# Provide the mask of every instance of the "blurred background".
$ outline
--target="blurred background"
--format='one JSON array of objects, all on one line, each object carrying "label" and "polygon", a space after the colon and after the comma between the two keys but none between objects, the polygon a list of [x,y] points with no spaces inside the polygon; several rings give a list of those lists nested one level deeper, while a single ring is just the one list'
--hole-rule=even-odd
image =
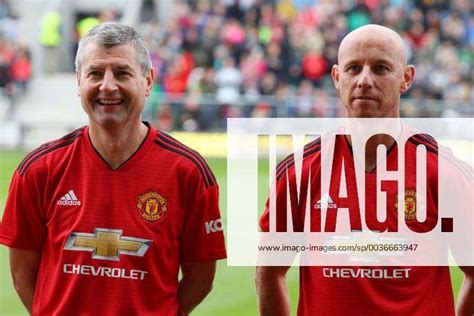
[{"label": "blurred background", "polygon": [[[152,95],[147,100],[143,118],[158,128],[170,132],[184,142],[197,149],[207,158],[219,181],[221,188],[221,206],[225,217],[226,200],[225,139],[226,117],[336,117],[344,115],[331,80],[330,71],[336,60],[339,42],[349,32],[362,25],[376,23],[395,28],[404,38],[409,60],[417,69],[414,85],[402,99],[401,112],[404,117],[471,117],[474,113],[473,97],[474,93],[474,5],[472,0],[343,0],[339,1],[321,0],[113,0],[0,0],[0,214],[3,210],[11,174],[26,152],[48,140],[54,139],[87,123],[76,92],[74,61],[78,41],[90,28],[104,21],[118,21],[134,26],[141,32],[149,47],[156,77]],[[253,285],[253,268],[228,268],[223,262],[217,277],[215,289],[207,301],[196,310],[196,315],[256,315],[256,303]],[[17,315],[26,314],[13,290],[9,277],[7,251],[0,246],[0,315]],[[293,311],[296,306],[298,275],[294,271],[289,275]],[[459,272],[453,269],[455,293],[459,285]]]},{"label": "blurred background", "polygon": [[165,131],[224,131],[227,117],[333,117],[343,115],[330,76],[331,67],[336,61],[338,44],[347,33],[364,24],[377,23],[392,27],[402,34],[410,61],[417,69],[414,85],[403,98],[402,115],[410,117],[446,117],[471,116],[473,112],[474,4],[469,0],[349,0],[339,1],[317,0],[198,0],[191,1],[151,0],[80,0],[20,0],[12,1],[0,0],[0,119],[3,135],[8,132],[8,137],[0,137],[0,145],[30,148],[47,139],[58,136],[87,121],[76,95],[73,63],[78,40],[92,27],[104,21],[120,21],[137,27],[148,43],[157,78],[152,95],[147,101],[144,118]]}]

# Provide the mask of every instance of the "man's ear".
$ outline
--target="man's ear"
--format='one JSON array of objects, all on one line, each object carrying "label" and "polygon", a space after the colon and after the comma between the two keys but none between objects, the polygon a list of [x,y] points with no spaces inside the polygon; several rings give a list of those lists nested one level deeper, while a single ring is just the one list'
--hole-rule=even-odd
[{"label": "man's ear", "polygon": [[76,76],[77,88],[77,92],[76,92],[79,97],[80,95],[80,90],[79,92],[80,82],[80,78],[81,80],[80,76],[81,78],[80,72],[76,71]]},{"label": "man's ear", "polygon": [[404,70],[403,81],[400,87],[400,94],[404,94],[411,86],[413,82],[415,74],[415,68],[413,65],[409,65],[404,68]]},{"label": "man's ear", "polygon": [[339,91],[339,66],[336,64],[332,66],[331,74],[335,88]]},{"label": "man's ear", "polygon": [[145,95],[148,97],[150,95],[153,88],[154,82],[154,77],[155,79],[154,73],[154,69],[155,68],[151,67],[147,76],[146,77],[146,88]]}]

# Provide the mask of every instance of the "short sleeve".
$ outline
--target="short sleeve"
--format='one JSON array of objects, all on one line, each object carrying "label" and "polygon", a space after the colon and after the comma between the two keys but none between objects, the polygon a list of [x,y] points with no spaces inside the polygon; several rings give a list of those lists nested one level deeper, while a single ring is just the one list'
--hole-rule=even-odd
[{"label": "short sleeve", "polygon": [[449,211],[448,214],[455,215],[449,228],[456,234],[447,234],[450,238],[450,248],[453,255],[459,265],[472,265],[474,260],[474,188],[473,173],[471,167],[456,160],[457,168],[452,168],[449,172],[445,172],[445,177],[440,179],[449,184],[445,186],[449,189],[445,194],[445,199],[439,202],[444,209]]},{"label": "short sleeve", "polygon": [[191,194],[196,198],[191,198],[186,209],[186,215],[181,240],[182,244],[181,251],[181,260],[184,262],[199,262],[212,261],[226,258],[225,244],[223,230],[224,226],[221,217],[219,209],[219,192],[218,185],[215,184],[205,189],[197,190],[196,194]]},{"label": "short sleeve", "polygon": [[9,247],[32,250],[40,250],[44,239],[46,235],[46,223],[41,212],[41,207],[38,194],[28,186],[27,179],[16,171],[13,176],[8,195],[7,201],[2,220],[0,224],[0,243]]}]

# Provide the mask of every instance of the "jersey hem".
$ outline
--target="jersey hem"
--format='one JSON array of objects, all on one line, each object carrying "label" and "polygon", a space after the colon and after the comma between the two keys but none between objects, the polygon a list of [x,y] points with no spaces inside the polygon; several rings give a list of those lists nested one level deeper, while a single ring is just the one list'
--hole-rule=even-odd
[{"label": "jersey hem", "polygon": [[20,242],[17,240],[12,238],[5,235],[0,234],[0,244],[1,244],[10,248],[22,249],[27,250],[32,250],[41,251],[41,247],[32,247],[31,245],[27,245],[24,243]]},{"label": "jersey hem", "polygon": [[222,260],[227,258],[227,254],[225,248],[224,248],[209,253],[205,255],[193,258],[191,258],[183,259],[182,261],[186,263],[198,262],[202,262],[213,261]]}]

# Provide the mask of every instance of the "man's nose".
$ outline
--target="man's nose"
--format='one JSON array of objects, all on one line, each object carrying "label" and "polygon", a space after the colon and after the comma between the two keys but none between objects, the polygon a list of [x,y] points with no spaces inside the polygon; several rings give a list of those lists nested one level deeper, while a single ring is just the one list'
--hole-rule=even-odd
[{"label": "man's nose", "polygon": [[360,73],[358,77],[357,83],[357,87],[359,88],[368,89],[372,87],[374,82],[374,75],[371,70],[370,67],[364,67]]},{"label": "man's nose", "polygon": [[106,92],[110,92],[114,91],[118,89],[116,79],[112,71],[106,71],[102,79],[102,81],[100,87],[100,91]]}]

